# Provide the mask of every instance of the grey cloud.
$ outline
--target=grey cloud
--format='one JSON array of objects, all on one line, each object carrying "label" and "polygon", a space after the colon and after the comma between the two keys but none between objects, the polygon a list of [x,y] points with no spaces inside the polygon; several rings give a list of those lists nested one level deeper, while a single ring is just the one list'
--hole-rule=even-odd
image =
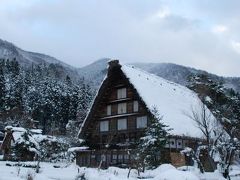
[{"label": "grey cloud", "polygon": [[[192,16],[187,16],[176,11],[178,7],[177,1],[173,4],[168,3],[168,1],[124,1],[111,0],[91,1],[64,0],[58,1],[51,1],[41,0],[28,6],[18,7],[15,11],[5,10],[0,12],[0,30],[1,38],[14,42],[19,46],[28,50],[42,52],[56,57],[66,62],[76,66],[80,66],[85,65],[101,57],[109,57],[118,58],[126,62],[171,62],[191,66],[222,75],[226,75],[231,76],[235,75],[240,76],[238,68],[240,65],[239,54],[234,51],[231,46],[230,41],[233,40],[239,41],[239,37],[237,32],[240,28],[236,20],[240,16],[238,12],[233,10],[232,14],[228,13],[225,22],[223,17],[225,12],[221,12],[226,2],[219,3],[216,8],[212,2],[208,7],[205,1],[199,4],[199,1],[190,1],[186,10],[193,11]],[[170,15],[154,21],[148,21],[151,16],[164,6],[170,7]],[[229,32],[222,34],[214,34],[211,30],[211,26],[222,23],[228,25],[230,28]]]}]

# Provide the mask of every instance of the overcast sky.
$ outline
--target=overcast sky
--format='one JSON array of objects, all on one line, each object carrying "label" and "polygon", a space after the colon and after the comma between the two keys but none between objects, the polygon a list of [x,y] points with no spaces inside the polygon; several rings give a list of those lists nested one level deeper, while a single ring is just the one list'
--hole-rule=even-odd
[{"label": "overcast sky", "polygon": [[169,62],[193,67],[221,75],[230,76],[240,76],[240,0],[234,0],[140,0],[0,0],[0,38],[12,42],[23,49],[31,51],[44,53],[55,57],[73,66],[80,67],[91,63],[96,60],[104,57],[115,58],[119,59],[124,62]]}]

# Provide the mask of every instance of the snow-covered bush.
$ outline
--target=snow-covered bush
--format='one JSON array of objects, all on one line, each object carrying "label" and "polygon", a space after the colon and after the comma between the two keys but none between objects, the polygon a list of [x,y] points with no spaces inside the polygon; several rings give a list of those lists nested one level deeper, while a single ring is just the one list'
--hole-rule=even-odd
[{"label": "snow-covered bush", "polygon": [[52,136],[44,135],[35,135],[34,137],[39,144],[40,148],[40,157],[42,161],[58,161],[61,159],[66,159],[66,154],[68,147],[69,149],[69,144],[66,143],[63,139]]},{"label": "snow-covered bush", "polygon": [[67,150],[69,147],[68,143],[63,139],[65,138],[58,138],[54,136],[42,135],[42,131],[39,129],[31,129],[25,130],[27,129],[20,127],[16,127],[8,126],[4,129],[6,129],[7,134],[9,133],[10,134],[5,136],[7,137],[4,143],[8,145],[6,145],[6,150],[9,149],[8,154],[4,153],[8,160],[13,160],[30,161],[36,159],[41,159],[41,161],[51,161],[55,160],[56,161],[61,158],[62,159],[66,158],[66,154]]}]

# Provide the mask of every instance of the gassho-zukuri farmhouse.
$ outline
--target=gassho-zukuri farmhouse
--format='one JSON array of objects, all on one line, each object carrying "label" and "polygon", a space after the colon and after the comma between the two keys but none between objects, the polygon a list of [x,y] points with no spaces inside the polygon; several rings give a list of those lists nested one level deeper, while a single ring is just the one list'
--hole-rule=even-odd
[{"label": "gassho-zukuri farmhouse", "polygon": [[[167,143],[164,150],[160,153],[166,162],[170,163],[176,166],[191,164],[191,160],[179,152],[186,147],[197,148],[198,143],[202,141],[203,134],[192,119],[186,115],[192,113],[192,108],[201,107],[202,103],[197,94],[186,87],[180,85],[166,80],[157,76],[150,74],[131,65],[121,65],[118,60],[109,61],[108,73],[101,84],[90,109],[79,131],[79,138],[84,139],[88,148],[82,148],[77,153],[77,164],[81,166],[96,167],[101,163],[102,167],[117,166],[124,164],[129,167],[132,162],[131,155],[128,153],[129,149],[133,148],[139,138],[143,136],[144,130],[149,124],[148,118],[154,116],[152,111],[157,110],[162,117],[162,121],[172,129]],[[211,115],[213,120],[215,119],[211,112],[207,109]]]}]

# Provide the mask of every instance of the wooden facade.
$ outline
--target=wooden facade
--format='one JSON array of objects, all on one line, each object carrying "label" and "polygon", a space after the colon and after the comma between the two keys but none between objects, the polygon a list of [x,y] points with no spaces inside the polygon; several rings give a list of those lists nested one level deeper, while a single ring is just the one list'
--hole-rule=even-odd
[{"label": "wooden facade", "polygon": [[4,134],[1,130],[0,133],[0,155],[2,155],[2,150],[1,152],[2,143],[4,138]]},{"label": "wooden facade", "polygon": [[14,137],[13,136],[12,131],[11,129],[7,129],[5,135],[4,139],[1,146],[1,150],[3,154],[3,159],[6,160],[10,160],[12,159],[11,154],[12,154],[11,149],[11,147],[14,141]]},{"label": "wooden facade", "polygon": [[[135,148],[135,145],[139,138],[143,136],[144,131],[148,124],[148,119],[152,116],[145,103],[140,96],[137,91],[122,71],[120,65],[117,60],[109,62],[109,66],[107,78],[103,82],[94,101],[91,109],[80,131],[79,138],[82,138],[86,140],[86,145],[90,148],[87,150],[77,152],[77,165],[84,166],[97,167],[101,161],[103,167],[107,167],[111,165],[119,166],[124,165],[129,166],[132,160],[128,153],[129,149]],[[193,139],[188,137],[176,136],[171,136],[166,146],[166,150],[160,153],[165,157],[166,162],[170,162],[178,167],[185,164],[190,161],[186,159],[178,152],[187,146],[194,148],[196,147],[198,139]]]}]

